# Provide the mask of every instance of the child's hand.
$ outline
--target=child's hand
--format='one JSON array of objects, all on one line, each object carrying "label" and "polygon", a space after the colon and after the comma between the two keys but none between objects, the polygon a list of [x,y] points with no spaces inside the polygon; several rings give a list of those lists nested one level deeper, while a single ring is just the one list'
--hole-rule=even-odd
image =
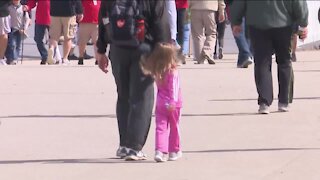
[{"label": "child's hand", "polygon": [[167,107],[168,111],[172,112],[173,111],[177,108],[176,107],[174,104],[168,104]]}]

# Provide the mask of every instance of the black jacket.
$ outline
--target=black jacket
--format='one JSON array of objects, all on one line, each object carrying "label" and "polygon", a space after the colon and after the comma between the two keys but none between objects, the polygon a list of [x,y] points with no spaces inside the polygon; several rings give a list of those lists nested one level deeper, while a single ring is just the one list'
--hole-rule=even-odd
[{"label": "black jacket", "polygon": [[51,16],[62,17],[69,17],[74,16],[79,14],[83,14],[83,9],[82,5],[81,0],[50,0],[50,14]]},{"label": "black jacket", "polygon": [[[162,18],[165,4],[164,1],[160,0],[141,0],[144,4],[143,15],[145,19],[145,24],[146,22],[145,28],[146,32],[145,33],[145,42],[153,47],[156,43],[165,41],[164,28],[165,28],[163,23],[161,19]],[[100,8],[99,17],[99,34],[97,44],[98,52],[102,54],[106,53],[106,47],[109,43],[108,34],[107,36],[106,28],[103,22],[104,18],[108,17],[107,13],[108,11],[111,7],[115,0],[102,0]]]}]

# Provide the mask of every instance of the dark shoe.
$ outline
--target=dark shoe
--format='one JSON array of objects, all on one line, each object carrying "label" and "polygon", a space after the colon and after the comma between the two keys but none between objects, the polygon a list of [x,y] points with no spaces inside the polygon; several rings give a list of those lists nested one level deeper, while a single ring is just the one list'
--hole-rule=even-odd
[{"label": "dark shoe", "polygon": [[95,64],[96,65],[98,65],[98,61],[96,59]]},{"label": "dark shoe", "polygon": [[198,60],[197,61],[195,64],[204,64],[207,59],[209,65],[210,63],[211,65],[215,64],[214,60],[213,60],[206,55],[203,56]]},{"label": "dark shoe", "polygon": [[91,59],[95,57],[88,55],[85,51],[84,56],[83,58],[87,60],[87,59]]},{"label": "dark shoe", "polygon": [[213,58],[214,60],[218,59],[218,58],[217,54],[214,54]]},{"label": "dark shoe", "polygon": [[94,44],[90,41],[88,42],[87,43],[88,46],[92,46]]},{"label": "dark shoe", "polygon": [[213,65],[214,64],[215,64],[214,60],[210,59],[207,59],[209,64]]},{"label": "dark shoe", "polygon": [[206,54],[204,57],[208,62],[208,64],[212,64],[211,65],[215,64],[215,61],[208,56]]},{"label": "dark shoe", "polygon": [[221,48],[219,48],[219,54],[218,58],[221,59],[223,59],[223,49]]},{"label": "dark shoe", "polygon": [[40,65],[46,65],[46,60],[41,60]]},{"label": "dark shoe", "polygon": [[130,149],[125,158],[126,161],[132,161],[145,160],[147,159],[146,155],[141,151],[136,151],[132,149]]},{"label": "dark shoe", "polygon": [[83,58],[79,58],[78,63],[78,65],[84,65]]},{"label": "dark shoe", "polygon": [[78,57],[73,54],[68,56],[68,60],[78,60]]}]

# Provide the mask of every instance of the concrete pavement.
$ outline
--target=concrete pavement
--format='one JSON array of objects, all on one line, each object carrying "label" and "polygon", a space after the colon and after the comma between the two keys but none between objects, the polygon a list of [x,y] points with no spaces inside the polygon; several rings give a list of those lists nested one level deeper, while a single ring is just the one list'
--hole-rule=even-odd
[{"label": "concrete pavement", "polygon": [[[298,52],[298,62],[294,63],[295,75],[295,98],[289,113],[277,113],[277,99],[271,107],[272,112],[268,115],[257,115],[257,96],[254,81],[252,65],[247,69],[236,69],[235,54],[225,55],[225,59],[217,61],[217,65],[195,65],[190,61],[180,68],[183,89],[184,105],[181,125],[183,158],[177,162],[157,163],[153,162],[154,144],[154,118],[150,131],[149,137],[144,149],[149,157],[147,161],[135,162],[127,162],[115,158],[115,152],[118,145],[118,137],[115,113],[116,91],[112,74],[104,74],[94,65],[94,61],[85,61],[85,66],[77,66],[74,60],[70,66],[40,66],[38,61],[24,61],[23,65],[0,67],[0,180],[136,180],[140,179],[155,180],[209,180],[213,179],[224,180],[320,180],[320,172],[320,104],[320,51],[309,51],[307,52]],[[274,65],[273,70],[274,75],[275,97],[277,96],[277,88],[276,69]]]}]

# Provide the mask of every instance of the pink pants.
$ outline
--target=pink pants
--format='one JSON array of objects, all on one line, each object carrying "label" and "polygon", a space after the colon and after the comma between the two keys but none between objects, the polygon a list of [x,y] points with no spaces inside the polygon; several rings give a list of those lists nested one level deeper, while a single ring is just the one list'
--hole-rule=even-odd
[{"label": "pink pants", "polygon": [[160,106],[156,108],[156,141],[155,139],[156,146],[156,150],[160,151],[164,153],[172,152],[176,152],[180,151],[180,141],[179,128],[180,112],[180,108],[176,108],[176,110],[172,111],[173,112],[168,111],[166,107],[160,107]]}]

